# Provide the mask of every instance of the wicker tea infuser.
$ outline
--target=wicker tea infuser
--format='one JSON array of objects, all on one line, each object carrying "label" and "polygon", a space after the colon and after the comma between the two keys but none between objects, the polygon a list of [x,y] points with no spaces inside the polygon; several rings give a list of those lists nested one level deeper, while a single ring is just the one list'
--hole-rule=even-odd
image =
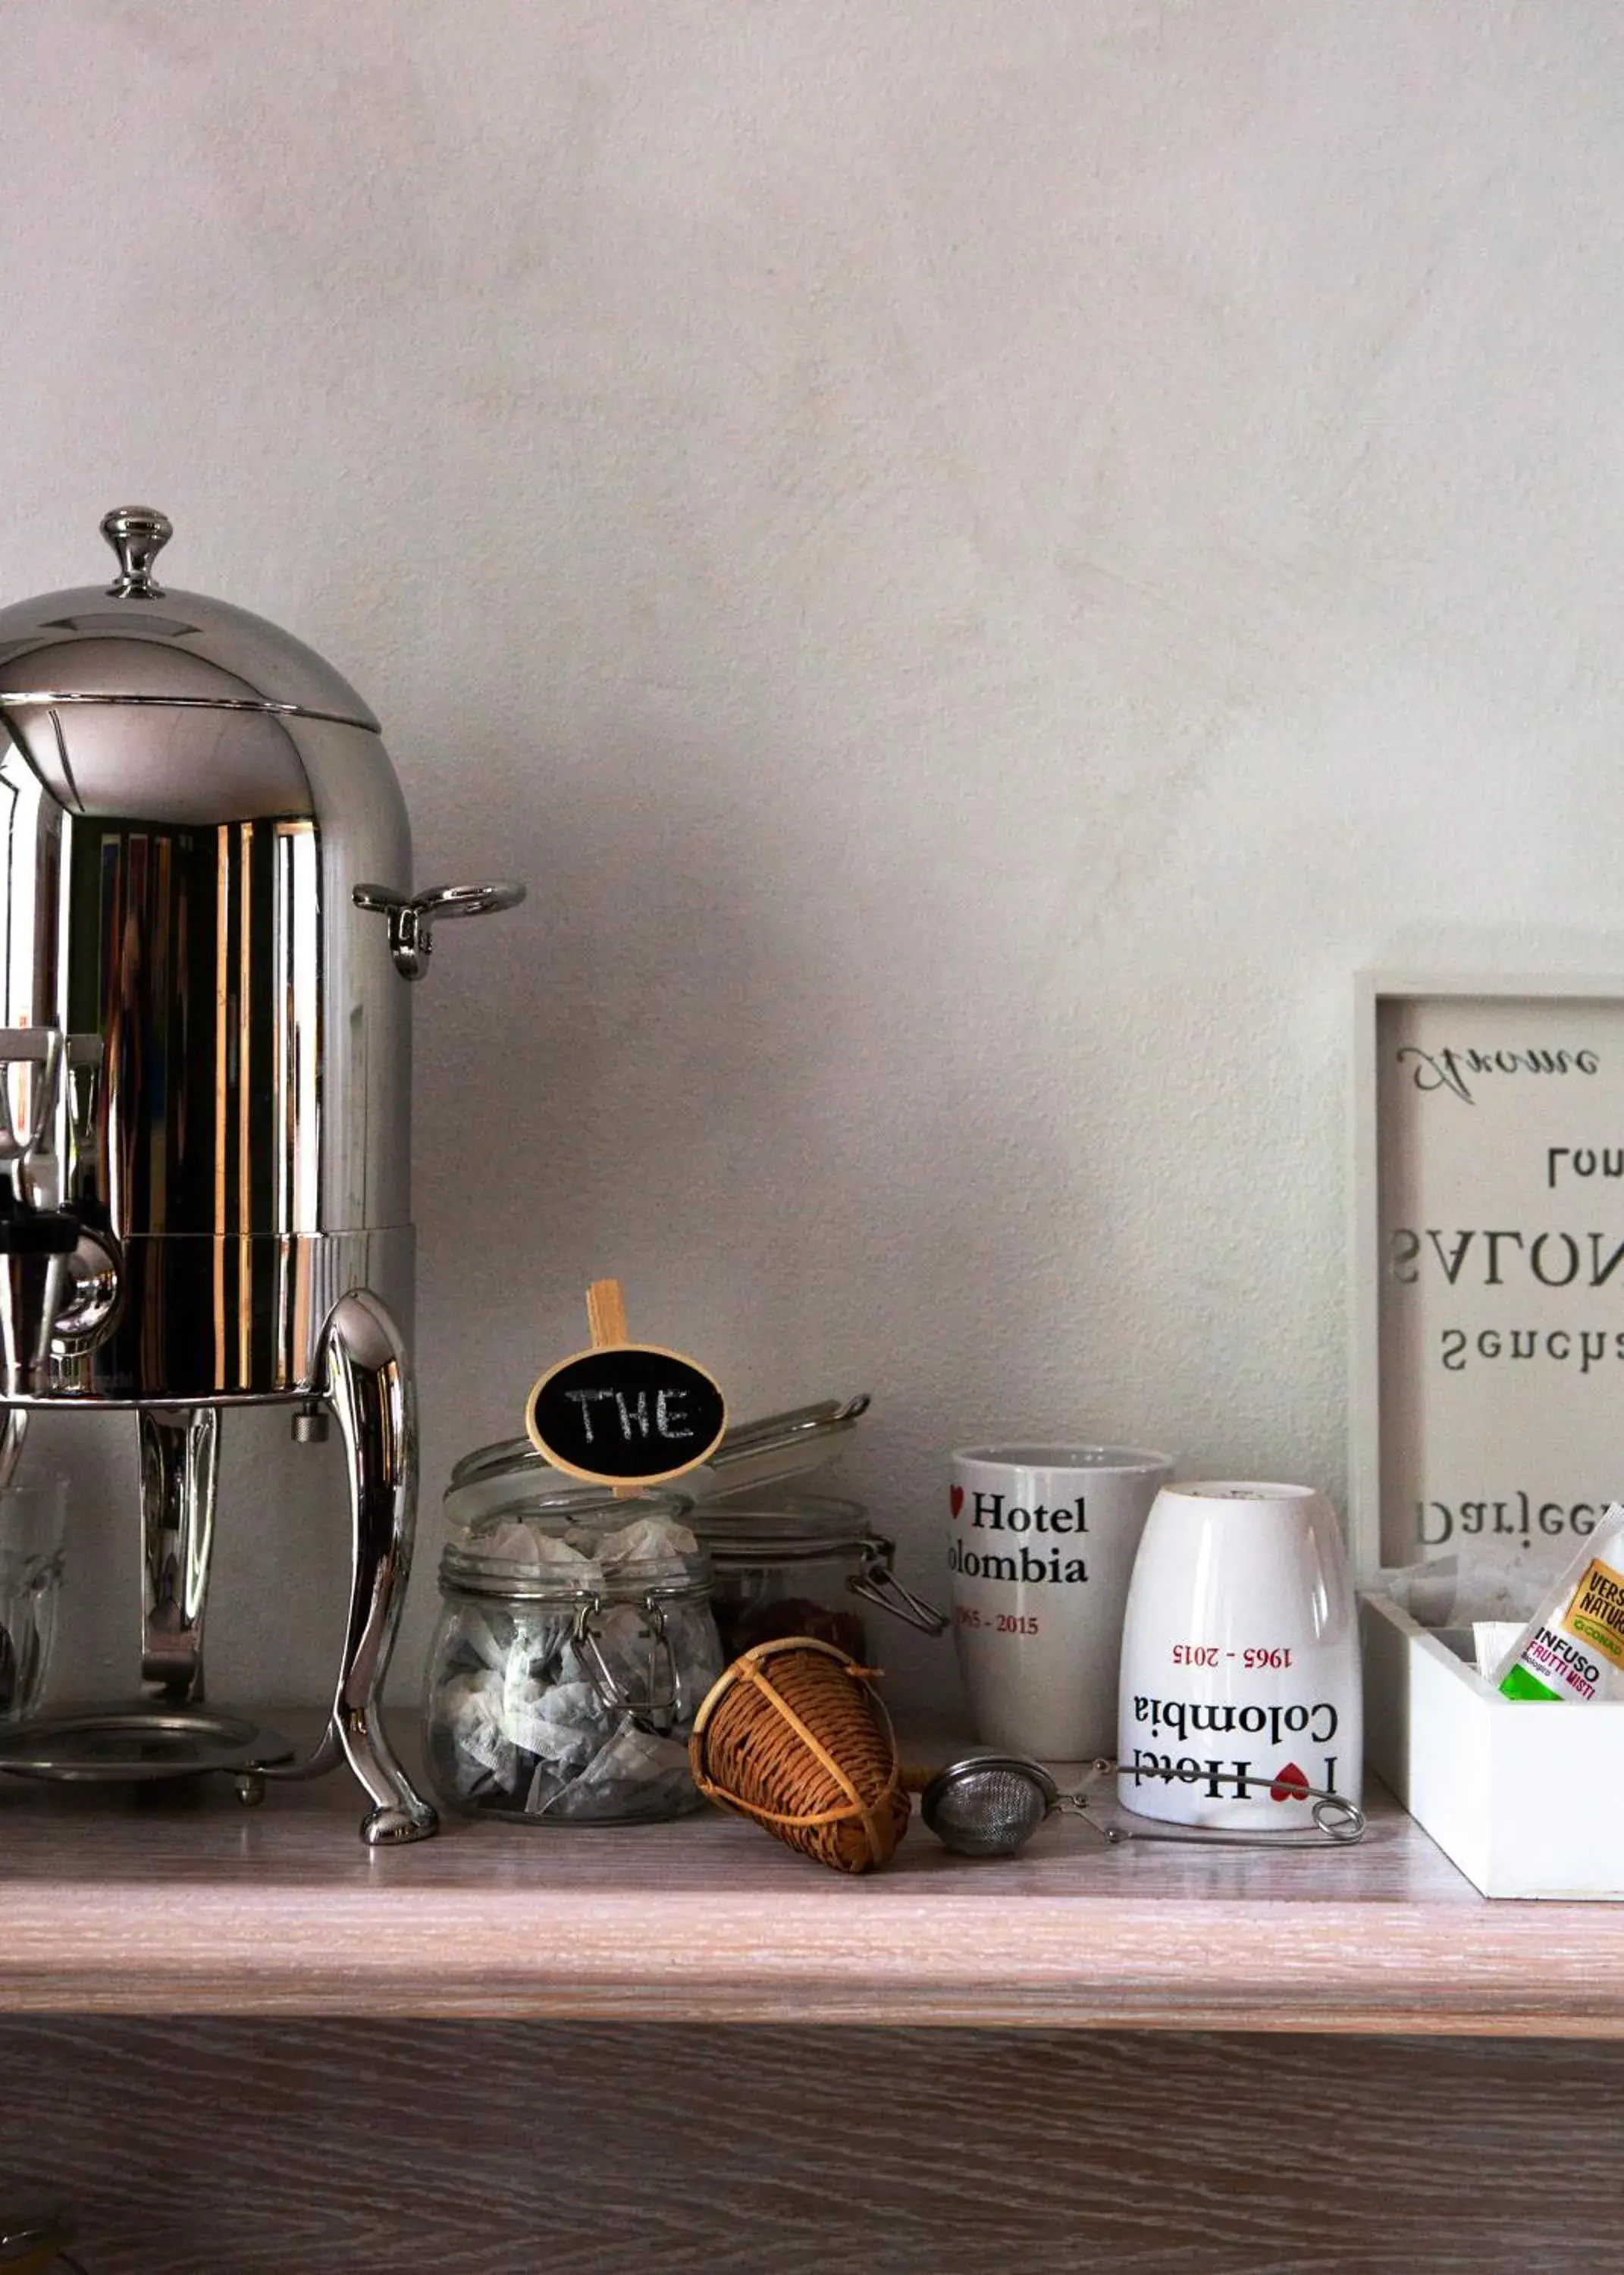
[{"label": "wicker tea infuser", "polygon": [[912,1803],[903,1786],[889,1720],[872,1686],[877,1671],[863,1667],[834,1645],[807,1636],[765,1642],[742,1655],[725,1670],[699,1708],[689,1744],[694,1783],[706,1797],[759,1823],[789,1846],[837,1871],[856,1874],[887,1863],[907,1829]]}]

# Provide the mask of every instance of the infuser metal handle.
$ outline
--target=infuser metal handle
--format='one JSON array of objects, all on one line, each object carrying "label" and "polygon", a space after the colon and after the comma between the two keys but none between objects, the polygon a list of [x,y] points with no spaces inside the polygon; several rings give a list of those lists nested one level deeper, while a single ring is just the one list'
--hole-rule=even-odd
[{"label": "infuser metal handle", "polygon": [[352,897],[357,907],[385,914],[389,918],[390,952],[398,971],[410,980],[422,977],[432,950],[434,926],[439,921],[498,912],[518,905],[526,896],[526,887],[517,881],[438,887],[410,897],[378,883],[357,884]]},{"label": "infuser metal handle", "polygon": [[[1105,1825],[1089,1815],[1088,1791],[1096,1780],[1119,1774],[1122,1765],[1108,1757],[1094,1760],[1081,1787],[1072,1793],[1057,1795],[1055,1808],[1081,1817],[1112,1846],[1133,1840],[1175,1843],[1202,1847],[1287,1848],[1313,1845],[1318,1838],[1337,1845],[1352,1845],[1363,1840],[1369,1825],[1364,1811],[1347,1796],[1297,1780],[1286,1788],[1287,1798],[1311,1803],[1312,1826],[1291,1826],[1277,1832],[1264,1827],[1231,1831],[1220,1827],[1159,1825],[1143,1820],[1130,1828]],[[1202,1780],[1239,1787],[1238,1799],[1247,1800],[1250,1787],[1267,1792],[1273,1782],[1267,1772],[1220,1771],[1203,1771]]]}]

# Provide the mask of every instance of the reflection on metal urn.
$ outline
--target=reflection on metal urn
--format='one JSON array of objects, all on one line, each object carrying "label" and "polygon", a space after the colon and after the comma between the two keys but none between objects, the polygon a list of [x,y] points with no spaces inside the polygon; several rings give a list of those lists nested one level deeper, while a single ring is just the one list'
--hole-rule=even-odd
[{"label": "reflection on metal urn", "polygon": [[[188,1765],[175,1727],[195,1717],[208,1767],[219,1766],[222,1721],[202,1709],[201,1634],[213,1537],[222,1409],[289,1402],[300,1442],[320,1441],[336,1418],[349,1471],[354,1545],[351,1602],[329,1731],[310,1761],[277,1769],[240,1749],[245,1778],[315,1773],[346,1757],[374,1803],[363,1835],[373,1842],[421,1837],[435,1822],[390,1753],[376,1709],[408,1568],[417,1483],[415,1410],[408,1348],[414,1272],[410,1198],[411,987],[427,965],[437,923],[513,906],[523,887],[485,883],[413,894],[408,817],[375,718],[322,659],[261,617],[157,582],[157,555],[172,533],[162,513],[125,507],[101,525],[119,561],[111,586],[56,593],[0,611],[0,1481],[16,1465],[31,1410],[131,1408],[140,1416],[144,1606],[140,1674],[165,1768]],[[64,1721],[62,1775],[113,1774],[140,1757],[140,1714],[125,1704],[102,1755],[82,1714]],[[28,1731],[29,1772],[49,1770],[48,1729]]]}]

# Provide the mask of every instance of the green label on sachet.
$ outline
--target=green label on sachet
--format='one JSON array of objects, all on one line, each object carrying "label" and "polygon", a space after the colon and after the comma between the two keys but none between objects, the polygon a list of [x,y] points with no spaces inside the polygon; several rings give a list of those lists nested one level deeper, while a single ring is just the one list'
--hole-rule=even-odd
[{"label": "green label on sachet", "polygon": [[1544,1684],[1520,1664],[1510,1669],[1502,1680],[1499,1687],[1501,1695],[1510,1699],[1560,1703],[1560,1694]]}]

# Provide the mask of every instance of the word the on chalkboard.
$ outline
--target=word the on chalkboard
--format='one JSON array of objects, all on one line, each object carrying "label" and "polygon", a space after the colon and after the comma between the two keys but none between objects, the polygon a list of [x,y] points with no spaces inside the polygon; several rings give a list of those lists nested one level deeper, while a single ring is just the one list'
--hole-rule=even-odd
[{"label": "word the on chalkboard", "polygon": [[657,1346],[624,1343],[585,1352],[561,1363],[535,1385],[525,1417],[531,1442],[557,1468],[581,1478],[612,1484],[653,1484],[675,1478],[703,1462],[720,1441],[726,1425],[725,1403],[717,1382],[692,1362]]}]

